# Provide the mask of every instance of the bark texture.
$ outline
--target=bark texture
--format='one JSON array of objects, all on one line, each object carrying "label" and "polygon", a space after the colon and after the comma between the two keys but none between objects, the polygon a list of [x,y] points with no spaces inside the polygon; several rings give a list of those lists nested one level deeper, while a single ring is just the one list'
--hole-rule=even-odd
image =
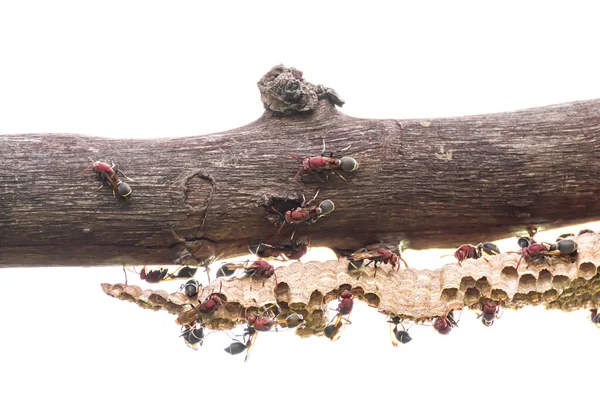
[{"label": "bark texture", "polygon": [[[206,136],[147,140],[117,140],[66,134],[0,135],[0,266],[152,264],[197,263],[213,256],[225,257],[246,254],[248,244],[262,242],[273,244],[288,243],[293,228],[286,226],[279,235],[274,223],[278,214],[269,213],[273,199],[298,200],[302,192],[309,199],[320,189],[318,200],[331,199],[337,210],[312,225],[298,224],[297,237],[311,235],[313,245],[354,250],[374,242],[394,246],[405,240],[411,248],[451,247],[512,236],[517,231],[536,226],[552,227],[600,218],[600,99],[498,114],[424,120],[374,120],[351,118],[335,108],[343,103],[335,91],[305,82],[300,71],[277,66],[258,83],[266,106],[264,115],[251,124],[229,131]],[[338,152],[351,144],[345,154],[358,160],[359,170],[344,174],[348,183],[333,175],[324,183],[309,175],[302,181],[292,180],[301,165],[288,155],[319,156],[324,139],[330,151]],[[134,180],[132,201],[114,199],[109,188],[96,191],[99,181],[91,174],[81,177],[89,158],[114,161],[118,167]]]}]

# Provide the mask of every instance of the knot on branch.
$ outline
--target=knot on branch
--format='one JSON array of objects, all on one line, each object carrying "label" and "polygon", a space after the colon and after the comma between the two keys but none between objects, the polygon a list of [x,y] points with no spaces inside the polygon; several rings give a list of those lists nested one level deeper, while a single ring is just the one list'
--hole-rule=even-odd
[{"label": "knot on branch", "polygon": [[261,93],[261,99],[266,109],[270,110],[276,114],[286,115],[311,112],[316,109],[319,99],[327,98],[334,105],[342,106],[344,102],[334,90],[320,85],[316,85],[305,81],[302,76],[302,72],[294,68],[288,68],[281,64],[274,67],[262,77],[258,83],[258,86]]}]

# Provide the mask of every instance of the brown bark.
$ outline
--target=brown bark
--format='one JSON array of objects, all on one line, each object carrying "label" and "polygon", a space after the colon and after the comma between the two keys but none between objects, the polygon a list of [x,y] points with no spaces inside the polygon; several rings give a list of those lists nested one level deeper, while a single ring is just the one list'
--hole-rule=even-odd
[{"label": "brown bark", "polygon": [[[402,239],[412,248],[450,247],[506,237],[528,227],[561,225],[600,218],[600,111],[600,100],[591,100],[508,113],[427,120],[373,120],[352,118],[338,111],[323,88],[308,84],[297,92],[310,98],[286,116],[286,109],[267,110],[256,122],[230,131],[206,136],[148,140],[116,140],[76,135],[42,134],[0,136],[0,266],[164,264],[201,261],[212,255],[227,256],[247,254],[247,245],[254,242],[287,243],[292,230],[288,225],[279,236],[266,212],[270,198],[296,198],[303,192],[310,199],[319,188],[319,199],[332,199],[337,210],[312,225],[299,224],[297,236],[311,235],[313,245],[353,250],[377,242],[396,247]],[[348,183],[332,175],[325,184],[309,176],[302,182],[291,180],[301,166],[287,153],[303,156],[320,154],[323,138],[332,152],[351,145],[346,154],[357,159],[360,169],[345,175]],[[92,175],[80,176],[89,163],[87,157],[113,161],[132,179],[133,199],[128,202],[113,198],[108,187],[97,192],[98,181]],[[270,80],[262,78],[262,99],[274,107],[264,83]],[[296,74],[278,74],[288,80],[306,83]]]}]

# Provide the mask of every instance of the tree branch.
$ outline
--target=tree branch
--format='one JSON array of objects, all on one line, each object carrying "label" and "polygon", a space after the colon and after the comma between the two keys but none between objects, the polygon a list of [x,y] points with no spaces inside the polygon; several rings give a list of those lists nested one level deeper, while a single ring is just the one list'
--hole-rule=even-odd
[{"label": "tree branch", "polygon": [[[337,210],[312,225],[299,224],[296,236],[312,236],[312,245],[354,250],[372,242],[396,246],[403,239],[412,248],[450,247],[511,236],[516,231],[538,226],[552,227],[600,218],[600,140],[600,99],[499,114],[425,120],[371,120],[348,117],[334,107],[344,103],[333,90],[304,81],[299,71],[277,66],[258,82],[267,110],[256,122],[230,131],[201,137],[148,140],[115,140],[75,135],[41,134],[0,136],[0,266],[152,264],[195,263],[214,255],[222,257],[246,254],[248,244],[259,242],[278,244],[289,242],[292,229],[286,226],[278,236],[274,213],[269,213],[273,199],[299,199],[301,192],[309,199],[320,189],[319,199],[331,199]],[[332,176],[325,184],[309,176],[302,182],[292,180],[301,165],[287,154],[319,156],[324,139],[330,151],[338,152],[351,144],[347,154],[359,161],[359,170],[344,175],[349,183]],[[112,161],[132,179],[133,199],[128,202],[113,198],[110,189],[95,190],[99,184],[92,176],[80,176],[89,163],[87,157]]]}]

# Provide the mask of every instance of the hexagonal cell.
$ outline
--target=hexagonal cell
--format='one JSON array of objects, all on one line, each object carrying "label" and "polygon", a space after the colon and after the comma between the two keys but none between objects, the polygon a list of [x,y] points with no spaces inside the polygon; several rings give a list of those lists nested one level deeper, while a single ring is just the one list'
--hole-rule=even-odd
[{"label": "hexagonal cell", "polygon": [[478,279],[475,286],[482,294],[489,293],[491,289],[491,286],[487,278],[488,277],[481,277],[483,278]]},{"label": "hexagonal cell", "polygon": [[580,307],[580,302],[575,298],[565,302],[561,305],[561,309],[566,312],[568,312],[577,311]]},{"label": "hexagonal cell", "polygon": [[553,289],[550,289],[543,293],[542,297],[545,302],[549,302],[553,301],[557,299],[559,295],[557,290]]},{"label": "hexagonal cell", "polygon": [[518,278],[518,273],[515,267],[506,267],[504,268],[503,268],[501,273],[502,279],[507,280],[517,280]]},{"label": "hexagonal cell", "polygon": [[560,290],[564,288],[568,285],[569,279],[567,276],[563,275],[557,275],[553,277],[552,284],[553,288]]},{"label": "hexagonal cell", "polygon": [[527,300],[530,304],[534,305],[539,304],[542,300],[542,294],[536,291],[529,291],[531,292],[527,293]]},{"label": "hexagonal cell", "polygon": [[352,288],[352,286],[348,284],[343,284],[339,286],[339,293],[340,293],[345,290],[352,291],[354,292],[352,293],[356,293],[356,291],[360,289],[361,293],[364,293],[364,291],[362,288],[358,287],[353,291]]},{"label": "hexagonal cell", "polygon": [[441,294],[440,299],[443,302],[449,302],[457,299],[458,295],[458,289],[456,288],[445,288],[447,289],[443,289]]},{"label": "hexagonal cell", "polygon": [[490,297],[492,300],[501,301],[507,301],[508,299],[508,295],[504,290],[500,289],[493,289],[491,292]]},{"label": "hexagonal cell", "polygon": [[571,283],[571,287],[573,288],[577,288],[581,287],[585,285],[587,281],[582,277],[581,277],[574,279]]},{"label": "hexagonal cell", "polygon": [[520,303],[527,302],[527,295],[524,293],[515,293],[515,294],[512,299],[513,302],[516,303]]},{"label": "hexagonal cell", "polygon": [[538,277],[538,283],[542,286],[550,285],[552,281],[552,275],[547,269],[543,269],[539,272]]},{"label": "hexagonal cell", "polygon": [[323,303],[323,298],[324,298],[323,294],[319,291],[318,290],[314,290],[311,294],[308,305],[312,307],[314,307],[319,305]]},{"label": "hexagonal cell", "polygon": [[600,292],[597,292],[592,295],[592,302],[596,308],[600,308]]},{"label": "hexagonal cell", "polygon": [[373,293],[366,293],[365,296],[367,302],[369,306],[374,307],[378,307],[380,303],[380,298],[377,294]]},{"label": "hexagonal cell", "polygon": [[518,290],[521,292],[529,292],[535,289],[536,285],[536,278],[531,274],[525,274],[523,275],[522,275],[519,281],[519,286]]},{"label": "hexagonal cell", "polygon": [[579,265],[578,276],[583,278],[587,280],[589,280],[595,276],[596,272],[596,266],[592,263],[588,262],[584,262]]},{"label": "hexagonal cell", "polygon": [[284,282],[280,282],[276,287],[274,293],[275,293],[275,297],[278,302],[284,302],[289,303],[290,301],[290,288],[288,284]]},{"label": "hexagonal cell", "polygon": [[465,292],[468,288],[475,287],[476,283],[475,279],[469,276],[466,276],[461,279],[460,287],[460,291],[463,292]]},{"label": "hexagonal cell", "polygon": [[479,302],[480,298],[481,298],[481,294],[479,290],[475,288],[469,288],[465,293],[464,299],[464,303],[468,306],[470,306],[478,302]]},{"label": "hexagonal cell", "polygon": [[154,292],[148,296],[148,298],[149,302],[154,304],[157,305],[161,305],[165,304],[168,300],[168,293],[167,293],[163,291],[157,292],[159,291],[155,292]]}]

